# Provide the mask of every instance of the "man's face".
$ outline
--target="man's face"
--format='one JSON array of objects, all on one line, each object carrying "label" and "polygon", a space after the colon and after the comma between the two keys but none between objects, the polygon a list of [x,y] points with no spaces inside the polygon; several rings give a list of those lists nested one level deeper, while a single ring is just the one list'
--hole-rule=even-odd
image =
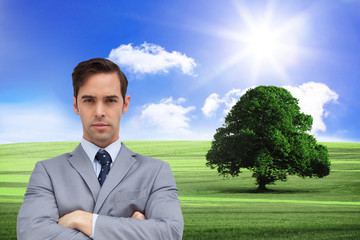
[{"label": "man's face", "polygon": [[77,101],[74,96],[74,102],[73,107],[76,114],[80,115],[83,127],[83,135],[85,139],[100,147],[104,148],[115,141],[119,138],[119,126],[122,114],[126,113],[129,106],[130,96],[127,95],[124,102],[121,94],[120,81],[117,73],[100,73],[89,76],[85,81],[84,85],[80,87],[77,98]]}]

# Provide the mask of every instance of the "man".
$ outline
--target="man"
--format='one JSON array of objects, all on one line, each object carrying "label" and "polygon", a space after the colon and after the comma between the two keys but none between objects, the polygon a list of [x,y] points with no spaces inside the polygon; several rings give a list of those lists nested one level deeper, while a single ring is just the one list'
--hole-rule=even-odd
[{"label": "man", "polygon": [[108,240],[123,239],[181,239],[183,230],[183,219],[180,207],[174,178],[168,163],[131,152],[119,139],[119,132],[121,116],[127,112],[131,96],[126,96],[127,84],[127,79],[118,66],[107,59],[96,58],[79,63],[75,68],[72,75],[74,91],[74,101],[73,106],[75,113],[80,116],[83,128],[83,138],[81,142],[73,152],[65,154],[37,163],[31,176],[22,206],[19,212],[17,226],[17,235],[19,240],[28,239],[59,239],[63,240],[78,239],[104,239]]}]

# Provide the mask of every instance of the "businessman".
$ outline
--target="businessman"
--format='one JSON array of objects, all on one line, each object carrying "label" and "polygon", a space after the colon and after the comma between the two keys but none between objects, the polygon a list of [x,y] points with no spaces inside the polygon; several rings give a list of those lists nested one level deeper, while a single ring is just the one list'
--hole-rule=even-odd
[{"label": "businessman", "polygon": [[23,203],[18,215],[17,226],[17,236],[19,240],[29,239],[34,240],[49,239],[60,240],[81,239],[109,240],[124,239],[152,239],[156,240],[165,239],[181,239],[183,231],[183,219],[174,178],[168,163],[131,152],[119,139],[120,121],[123,114],[127,112],[130,101],[130,96],[126,94],[128,82],[118,66],[109,60],[101,58],[94,58],[80,63],[75,67],[72,75],[74,91],[73,109],[80,117],[83,129],[83,138],[80,144],[71,152],[46,160],[37,163],[31,175]]}]

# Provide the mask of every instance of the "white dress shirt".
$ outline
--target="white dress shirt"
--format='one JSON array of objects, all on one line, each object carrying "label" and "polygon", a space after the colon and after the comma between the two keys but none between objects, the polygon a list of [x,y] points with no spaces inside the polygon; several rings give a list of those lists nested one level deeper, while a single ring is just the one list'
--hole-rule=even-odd
[{"label": "white dress shirt", "polygon": [[[82,137],[81,145],[88,157],[93,166],[96,176],[98,176],[101,170],[101,165],[95,158],[95,157],[97,153],[100,149],[105,149],[99,147],[83,138]],[[106,147],[105,150],[110,154],[112,161],[110,168],[112,167],[121,149],[121,142],[119,139],[114,142]],[[94,234],[95,226],[98,215],[93,213],[92,226],[92,234],[90,238],[94,239]]]}]

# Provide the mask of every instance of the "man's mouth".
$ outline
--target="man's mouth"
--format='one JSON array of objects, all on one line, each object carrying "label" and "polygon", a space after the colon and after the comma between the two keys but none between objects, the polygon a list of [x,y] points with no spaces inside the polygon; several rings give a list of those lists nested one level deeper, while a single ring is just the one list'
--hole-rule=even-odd
[{"label": "man's mouth", "polygon": [[101,130],[108,128],[106,127],[109,127],[109,125],[104,123],[96,123],[94,124],[91,125],[96,129]]}]

